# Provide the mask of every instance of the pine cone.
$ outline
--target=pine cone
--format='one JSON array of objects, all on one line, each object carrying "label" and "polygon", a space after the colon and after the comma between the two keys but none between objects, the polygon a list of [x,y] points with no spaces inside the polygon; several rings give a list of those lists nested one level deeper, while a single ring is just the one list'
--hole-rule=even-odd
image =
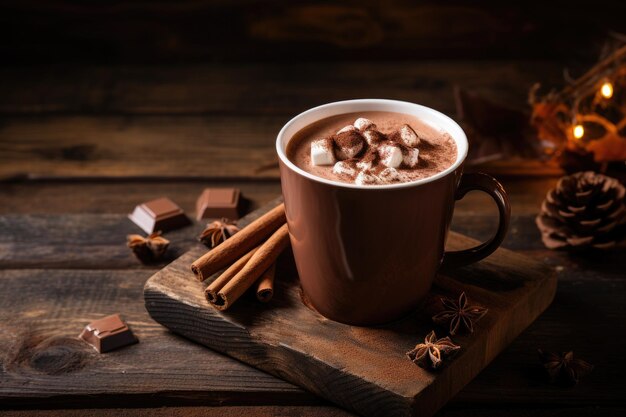
[{"label": "pine cone", "polygon": [[625,188],[618,180],[590,171],[586,171],[563,177],[558,182],[555,189],[549,191],[541,207],[541,212],[536,219],[536,223],[542,234],[542,240],[548,249],[571,248],[591,248],[606,249],[616,245],[624,236],[626,231],[626,219]]}]

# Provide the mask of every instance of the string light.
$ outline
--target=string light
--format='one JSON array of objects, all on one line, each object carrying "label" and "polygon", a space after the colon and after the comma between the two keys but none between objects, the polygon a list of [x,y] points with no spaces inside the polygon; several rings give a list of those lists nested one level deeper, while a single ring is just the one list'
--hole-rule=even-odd
[{"label": "string light", "polygon": [[602,84],[602,85],[600,90],[601,94],[604,98],[609,99],[612,97],[613,93],[613,86],[610,82],[606,81]]},{"label": "string light", "polygon": [[576,124],[573,128],[573,134],[574,138],[579,139],[581,139],[584,135],[584,127],[580,124]]},{"label": "string light", "polygon": [[[531,124],[537,131],[537,136],[545,153],[556,158],[571,151],[587,156],[593,156],[593,160],[605,167],[607,163],[626,162],[626,135],[624,127],[626,116],[624,109],[626,102],[626,93],[623,87],[626,83],[626,45],[621,41],[622,45],[613,50],[606,58],[599,62],[579,78],[571,81],[560,91],[551,91],[541,96],[537,95],[539,84],[535,85],[529,92],[529,101],[532,106]],[[562,164],[570,164],[570,160],[566,156],[556,160]]]}]

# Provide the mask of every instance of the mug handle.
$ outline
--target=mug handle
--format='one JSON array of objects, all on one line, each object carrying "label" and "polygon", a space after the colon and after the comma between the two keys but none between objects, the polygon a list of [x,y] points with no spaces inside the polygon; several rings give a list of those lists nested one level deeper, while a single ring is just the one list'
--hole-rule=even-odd
[{"label": "mug handle", "polygon": [[451,251],[445,252],[444,259],[444,267],[458,267],[470,264],[479,261],[493,253],[500,246],[506,235],[510,219],[510,205],[508,196],[501,184],[493,177],[484,173],[469,173],[462,175],[455,197],[456,201],[462,199],[469,191],[476,190],[484,191],[492,197],[496,203],[499,211],[499,221],[498,228],[494,236],[489,240],[475,247],[458,251]]}]

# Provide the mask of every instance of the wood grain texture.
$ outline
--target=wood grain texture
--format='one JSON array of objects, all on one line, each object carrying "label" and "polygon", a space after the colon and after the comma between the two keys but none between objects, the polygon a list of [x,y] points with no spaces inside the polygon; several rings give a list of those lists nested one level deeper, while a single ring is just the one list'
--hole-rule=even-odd
[{"label": "wood grain texture", "polygon": [[[34,215],[0,215],[0,268],[14,268],[131,269],[154,269],[162,267],[198,244],[197,238],[206,223],[192,220],[192,225],[165,233],[165,237],[172,241],[164,260],[154,264],[142,265],[126,246],[126,234],[144,233],[123,214]],[[619,272],[620,254],[611,252],[603,256],[569,256],[565,253],[546,250],[540,240],[540,235],[535,225],[534,215],[512,216],[510,230],[502,246],[542,259],[549,264],[571,267],[570,273],[577,277],[584,273],[586,267],[605,272]],[[453,230],[483,241],[493,236],[496,225],[493,214],[459,210],[455,214],[452,226]]]},{"label": "wood grain texture", "polygon": [[[209,138],[208,127],[249,118],[280,124],[296,112],[327,101],[376,95],[425,103],[453,115],[452,85],[457,84],[512,106],[524,107],[528,87],[539,79],[547,86],[561,83],[563,67],[571,65],[574,55],[564,52],[568,62],[455,61],[417,62],[423,55],[403,56],[401,61],[239,63],[160,67],[89,67],[79,66],[0,68],[0,161],[0,178],[13,180],[0,183],[0,214],[114,214],[118,216],[8,216],[0,220],[0,407],[159,407],[163,405],[231,404],[240,406],[215,408],[62,410],[70,415],[216,415],[257,414],[316,415],[317,407],[243,407],[239,404],[318,404],[318,398],[288,384],[169,333],[151,321],[140,304],[143,281],[161,265],[141,266],[123,244],[128,230],[139,231],[124,216],[139,202],[167,194],[192,214],[196,195],[207,185],[239,186],[256,207],[277,195],[281,189],[271,165],[257,167],[257,157],[243,156],[234,168],[189,174],[194,154],[176,153],[171,156],[150,147],[169,139],[196,144],[194,137]],[[623,414],[625,337],[624,308],[626,259],[620,254],[587,256],[548,251],[542,247],[532,219],[553,179],[504,181],[512,198],[514,221],[506,245],[557,269],[560,282],[556,297],[550,308],[440,411],[440,416],[610,416]],[[95,357],[95,379],[88,371],[76,370],[75,354],[84,352],[72,339],[87,321],[112,312],[123,312],[140,332],[141,342],[129,351],[121,350],[111,357]],[[546,384],[534,354],[539,347],[555,351],[570,350],[597,366],[575,389],[563,389]],[[470,195],[457,204],[453,229],[480,239],[489,236],[495,210],[482,195]],[[221,155],[249,149],[264,156],[267,134],[241,139],[230,136]],[[155,170],[140,156],[143,171],[136,168],[133,154],[104,145],[110,135],[118,143],[157,159]],[[194,227],[173,234],[173,253],[181,253],[194,245]],[[5,370],[7,347],[13,352],[26,352],[20,366]],[[37,349],[15,337],[33,328]],[[37,9],[39,14],[43,3],[26,1],[8,7]],[[106,173],[108,160],[120,173]],[[341,413],[334,408],[324,407],[321,414]],[[148,126],[153,119],[165,134]],[[210,165],[225,166],[225,162],[211,159]],[[17,157],[15,161],[4,158],[6,151]],[[50,410],[40,410],[33,415],[50,415]],[[127,382],[123,372],[134,366]],[[45,46],[57,59],[63,55]],[[108,5],[114,9],[138,5]],[[275,54],[288,55],[271,45]],[[0,22],[12,14],[0,13]],[[43,164],[41,170],[27,159]],[[22,409],[9,415],[25,415]],[[51,181],[33,179],[53,176]]]},{"label": "wood grain texture", "polygon": [[[561,65],[553,62],[466,62],[457,63],[441,62],[362,63],[266,64],[255,66],[238,64],[174,68],[78,68],[66,71],[43,69],[0,69],[0,121],[0,180],[27,178],[160,178],[213,179],[238,178],[278,178],[274,145],[275,135],[283,124],[297,113],[323,103],[351,98],[382,97],[422,103],[452,115],[456,114],[452,86],[459,85],[513,107],[526,108],[527,91],[539,79],[550,85],[559,85],[561,78]],[[489,166],[490,172],[531,175],[546,172],[543,166],[517,167],[500,163]]]},{"label": "wood grain texture", "polygon": [[[208,305],[203,295],[203,284],[194,279],[188,267],[202,252],[202,248],[194,248],[149,279],[145,288],[146,308],[154,319],[177,333],[299,385],[350,410],[366,415],[432,415],[473,378],[549,305],[556,290],[556,275],[543,265],[502,248],[481,263],[439,275],[422,308],[402,320],[389,325],[372,328],[353,327],[330,321],[304,306],[293,265],[277,273],[277,291],[271,307],[254,303],[239,303],[232,311],[219,312]],[[404,355],[433,327],[429,317],[438,310],[439,297],[466,291],[470,298],[490,309],[490,314],[482,320],[477,331],[471,336],[458,336],[454,339],[464,347],[461,353],[437,374],[415,367]],[[476,241],[452,232],[449,238],[449,249],[471,246]],[[256,219],[265,210],[260,209],[246,217],[242,223]]]},{"label": "wood grain texture", "polygon": [[216,179],[234,177],[278,178],[278,170],[273,166],[277,161],[274,146],[275,136],[286,119],[282,117],[235,118],[217,117],[169,117],[163,116],[132,118],[112,117],[19,118],[6,120],[0,128],[0,179],[26,178],[104,178],[117,177],[154,178],[164,177],[177,178]]},{"label": "wood grain texture", "polygon": [[[164,266],[198,244],[197,238],[207,223],[193,220],[191,225],[180,229],[167,232],[163,235],[172,242],[163,260],[154,264],[142,265],[126,246],[126,235],[135,233],[146,234],[122,214],[35,215],[0,215],[0,263],[0,268],[61,268],[84,269],[154,269]],[[512,218],[510,231],[504,243],[505,247],[530,251],[537,251],[556,261],[562,260],[564,256],[546,251],[538,238],[539,234],[534,224],[534,216],[516,216]],[[482,240],[488,239],[493,233],[496,223],[491,214],[456,213],[453,225],[454,229]]]},{"label": "wood grain texture", "polygon": [[[171,180],[220,181],[279,180],[278,161],[275,149],[275,135],[290,117],[280,116],[231,117],[221,116],[111,116],[104,117],[72,116],[53,117],[10,117],[0,124],[0,183],[24,180],[112,180],[144,180],[154,181],[166,178]],[[551,166],[536,161],[526,165],[513,166],[505,162],[488,165],[484,169],[495,175],[553,175],[558,172]]]},{"label": "wood grain texture", "polygon": [[[278,416],[285,417],[340,417],[355,416],[351,413],[331,406],[295,406],[223,406],[221,407],[181,407],[106,409],[72,409],[3,411],[3,417],[108,417],[112,415],[123,417],[235,417],[243,416],[272,417]],[[526,407],[515,409],[500,407],[471,408],[447,406],[436,415],[440,417],[477,417],[496,416],[527,417],[531,412],[534,417],[551,417],[563,415],[570,417],[611,417],[623,415],[626,411],[624,407],[569,407],[562,412],[552,409],[530,408]]]},{"label": "wood grain texture", "polygon": [[231,406],[220,406],[218,407],[177,407],[112,409],[108,408],[102,409],[69,409],[47,410],[15,410],[2,412],[4,417],[109,417],[113,416],[120,417],[237,417],[244,416],[267,417],[349,417],[354,415],[338,408],[331,406]]},{"label": "wood grain texture", "polygon": [[[184,341],[150,319],[142,304],[142,288],[151,271],[128,271],[52,270],[0,270],[0,370],[0,407],[77,406],[169,405],[182,403],[197,404],[287,403],[293,400],[295,404],[319,403],[314,397],[289,384],[195,344]],[[119,311],[140,340],[138,344],[101,355],[77,338],[83,327],[93,320]]]},{"label": "wood grain texture", "polygon": [[[141,342],[131,349],[144,349],[133,360],[158,358],[158,363],[148,364],[148,392],[113,395],[119,372],[119,363],[128,364],[124,351],[116,352],[115,361],[96,355],[99,379],[82,378],[80,388],[73,382],[74,372],[47,376],[30,369],[18,376],[0,370],[0,380],[6,389],[0,402],[4,406],[34,407],[93,406],[97,398],[84,392],[96,392],[107,384],[110,395],[101,394],[99,405],[108,407],[132,405],[195,404],[224,395],[228,404],[297,401],[290,393],[267,396],[250,394],[252,381],[264,381],[253,368],[238,368],[239,364],[228,359],[213,359],[213,353],[170,334],[149,319],[141,303],[141,289],[145,280],[156,270],[152,267],[129,270],[40,270],[26,269],[19,271],[4,270],[0,275],[0,325],[3,329],[15,322],[9,331],[0,332],[0,350],[19,344],[14,337],[24,328],[42,329],[51,336],[46,339],[59,341],[71,352],[77,351],[72,339],[84,324],[93,318],[113,312],[121,312],[139,329]],[[550,415],[549,408],[566,407],[568,413],[605,415],[603,409],[571,408],[603,404],[606,408],[619,406],[623,389],[621,352],[626,349],[624,338],[618,336],[625,332],[623,299],[626,295],[626,281],[623,276],[626,260],[618,255],[603,257],[571,257],[564,253],[538,249],[538,238],[531,233],[509,234],[512,244],[559,270],[559,287],[554,301],[548,310],[455,397],[441,415],[458,415],[462,410],[479,415],[504,415],[510,404],[518,404],[538,415]],[[90,265],[94,268],[117,268],[120,262],[107,257],[106,253],[128,254],[128,265],[138,265],[122,242],[112,238],[101,250],[103,262],[96,266],[90,258],[92,253],[88,248],[81,256],[80,245],[89,245],[89,235],[99,228],[117,234],[106,220],[112,216],[88,216],[92,226],[81,222],[78,216],[44,216],[35,223],[28,221],[4,222],[0,238],[25,233],[22,244],[8,245],[4,239],[3,252],[8,259],[19,258],[25,249],[36,253],[53,253],[61,258],[36,257],[23,267],[40,268],[51,263],[60,268],[74,268],[78,265]],[[536,348],[557,351],[571,349],[597,366],[594,372],[573,389],[564,390],[546,383],[537,362]],[[231,386],[232,392],[189,391],[189,380],[197,380],[195,371],[201,362],[203,379],[200,387],[207,390],[219,385]],[[47,243],[44,237],[26,241],[33,230],[60,230],[74,223],[76,230],[57,234],[54,241]],[[483,238],[485,223],[469,213],[466,217],[464,232]],[[614,349],[604,349],[596,342],[614,333]],[[123,215],[118,215],[121,235],[127,226]],[[529,221],[520,230],[534,230],[534,225]],[[27,399],[20,400],[25,386],[29,387]],[[157,385],[164,383],[169,386],[167,394]],[[248,392],[239,395],[239,384]],[[64,322],[71,323],[70,330]]]},{"label": "wood grain texture", "polygon": [[[542,408],[585,406],[620,406],[624,385],[619,382],[623,371],[621,352],[626,348],[623,338],[615,338],[615,349],[607,350],[598,347],[596,341],[608,334],[618,334],[625,329],[621,320],[623,308],[621,300],[626,296],[626,284],[621,273],[605,273],[600,282],[595,274],[587,271],[584,276],[561,275],[556,297],[549,309],[455,397],[445,409],[457,416],[459,410],[480,410],[486,415],[503,415],[503,410],[515,403],[539,413]],[[290,401],[291,393],[267,397],[263,395],[253,398],[237,393],[243,378],[249,384],[265,381],[251,367],[249,372],[237,367],[238,363],[191,344],[187,340],[171,335],[149,319],[140,303],[141,288],[150,271],[25,271],[4,271],[1,275],[2,303],[13,309],[0,318],[4,331],[10,320],[15,320],[15,326],[50,329],[50,339],[60,341],[71,352],[77,351],[73,341],[75,330],[91,319],[117,310],[124,313],[141,337],[139,355],[133,354],[133,361],[144,367],[143,356],[149,361],[158,357],[159,363],[150,365],[146,383],[156,390],[151,394],[121,394],[101,400],[101,406],[184,404],[199,404],[214,393],[189,391],[189,379],[198,380],[197,364],[201,364],[201,388],[206,389],[219,385],[230,384],[233,390],[228,396],[228,403],[237,404],[240,399],[249,403]],[[112,361],[105,355],[96,355],[99,379],[82,378],[82,391],[73,383],[74,373],[65,373],[49,376],[34,371],[22,372],[17,379],[11,373],[3,372],[1,378],[5,390],[0,402],[4,406],[38,407],[89,406],[95,404],[94,396],[85,396],[84,391],[95,392],[104,385],[113,386],[118,383],[119,365],[131,363],[120,350]],[[574,389],[562,389],[546,383],[537,361],[536,352],[537,347],[553,350],[573,349],[578,355],[593,362],[597,369]],[[14,337],[19,332],[14,329],[0,333],[0,349],[19,344]],[[79,296],[82,300],[81,307],[59,306],[60,294],[67,303]],[[25,382],[33,379],[37,382],[29,388],[28,400],[17,401],[24,393]],[[44,291],[40,284],[45,281],[56,282],[51,291]],[[168,394],[155,385],[168,383]],[[78,285],[78,275],[86,282]],[[50,395],[50,390],[56,390],[60,395]],[[48,313],[55,319],[46,321]],[[24,306],[16,308],[19,299]],[[607,299],[607,290],[613,295]]]},{"label": "wood grain texture", "polygon": [[[127,214],[138,203],[162,196],[168,196],[188,213],[194,213],[196,199],[204,187],[235,187],[240,189],[248,204],[245,210],[253,210],[268,202],[281,193],[280,182],[276,180],[262,181],[182,181],[163,179],[152,181],[141,180],[133,181],[125,179],[120,180],[78,181],[68,179],[56,181],[38,181],[26,180],[3,183],[0,186],[0,214]],[[499,177],[509,196],[515,215],[533,215],[537,213],[548,190],[554,186],[555,178],[529,178]],[[455,213],[480,216],[498,213],[489,196],[477,192],[470,193],[462,200],[456,202]]]},{"label": "wood grain texture", "polygon": [[5,116],[30,115],[180,115],[279,115],[288,117],[320,104],[343,99],[376,97],[411,101],[427,105],[449,114],[455,114],[453,86],[457,85],[513,107],[525,108],[529,88],[539,80],[547,86],[558,86],[563,83],[562,62],[513,60],[429,61],[409,60],[395,61],[355,61],[264,63],[222,63],[211,65],[179,66],[93,66],[0,68],[0,114]]},{"label": "wood grain texture", "polygon": [[[40,268],[105,269],[120,268],[153,269],[166,264],[184,253],[193,245],[197,244],[197,238],[206,223],[199,223],[192,219],[192,225],[164,234],[171,242],[162,262],[143,266],[134,256],[126,244],[126,235],[135,233],[146,234],[124,215],[76,215],[72,216],[54,215],[8,215],[0,217],[0,230],[4,230],[0,237],[0,268]],[[33,241],[41,243],[33,246]]]},{"label": "wood grain texture", "polygon": [[31,181],[27,180],[4,183],[0,185],[0,214],[127,214],[139,203],[163,196],[167,196],[174,201],[187,213],[194,217],[196,200],[205,187],[233,187],[241,190],[246,212],[257,208],[271,200],[281,193],[279,180],[263,181],[180,181],[164,179],[153,181],[106,180],[84,182],[68,179],[59,181]]}]

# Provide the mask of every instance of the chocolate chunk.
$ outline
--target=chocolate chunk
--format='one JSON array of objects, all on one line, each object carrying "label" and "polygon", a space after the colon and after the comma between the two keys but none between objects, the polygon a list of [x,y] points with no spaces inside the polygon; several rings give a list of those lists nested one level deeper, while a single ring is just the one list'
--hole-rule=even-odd
[{"label": "chocolate chunk", "polygon": [[168,198],[163,197],[136,206],[133,213],[128,216],[132,221],[145,231],[150,234],[157,231],[163,232],[181,227],[190,224],[190,220],[186,216],[181,208]]},{"label": "chocolate chunk", "polygon": [[83,340],[95,348],[99,353],[103,353],[125,346],[137,343],[137,339],[129,328],[122,320],[118,314],[114,314],[92,322],[86,326],[79,336]]},{"label": "chocolate chunk", "polygon": [[209,218],[220,218],[224,217],[232,220],[239,218],[241,205],[240,190],[233,188],[206,188],[199,197],[196,204],[196,218],[199,220]]}]

